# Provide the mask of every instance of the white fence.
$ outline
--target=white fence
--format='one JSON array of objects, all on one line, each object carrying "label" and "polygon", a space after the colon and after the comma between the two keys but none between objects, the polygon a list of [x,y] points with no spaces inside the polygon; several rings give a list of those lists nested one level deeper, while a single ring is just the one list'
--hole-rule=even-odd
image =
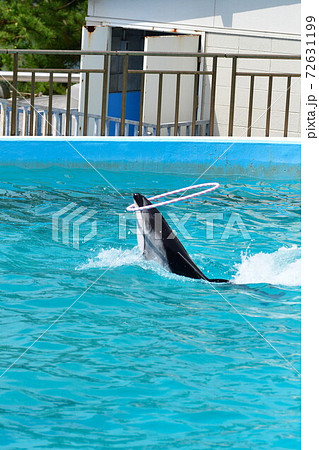
[{"label": "white fence", "polygon": [[[48,109],[43,107],[37,106],[34,107],[34,111],[33,130],[30,129],[30,114],[31,106],[25,104],[21,105],[17,104],[17,128],[19,136],[43,136],[47,135],[48,119]],[[76,109],[70,109],[70,128],[69,133],[66,133],[66,109],[52,108],[52,115],[51,136],[64,136],[68,135],[75,136],[82,136],[82,125],[84,114]],[[10,136],[12,108],[10,101],[2,99],[0,101],[0,136]],[[105,126],[105,136],[120,136],[120,132],[121,118],[110,117],[106,117]],[[88,123],[93,131],[93,136],[99,136],[101,131],[101,116],[88,114]],[[125,136],[138,136],[139,122],[125,119]],[[197,121],[195,127],[195,135],[208,135],[209,120]],[[191,136],[192,122],[179,122],[178,127],[177,135]],[[151,124],[143,123],[142,130],[142,135],[147,136],[156,135],[156,124]],[[161,125],[161,135],[173,136],[174,132],[175,123],[165,123]]]}]

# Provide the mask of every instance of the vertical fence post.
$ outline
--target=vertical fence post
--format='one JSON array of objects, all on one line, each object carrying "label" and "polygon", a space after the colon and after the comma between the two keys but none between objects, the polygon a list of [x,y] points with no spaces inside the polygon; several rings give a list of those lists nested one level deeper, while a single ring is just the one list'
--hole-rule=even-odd
[{"label": "vertical fence post", "polygon": [[251,136],[252,118],[253,106],[254,88],[254,82],[255,78],[254,75],[251,75],[250,80],[250,89],[249,102],[248,119],[247,132],[247,136],[249,137]]},{"label": "vertical fence post", "polygon": [[200,74],[196,73],[194,79],[193,101],[192,121],[192,125],[191,134],[193,136],[195,136],[195,131],[196,119],[198,103],[198,89],[199,79],[199,75]]},{"label": "vertical fence post", "polygon": [[162,96],[163,78],[163,72],[159,73],[159,77],[158,94],[158,101],[157,116],[156,135],[159,136],[160,136],[161,115],[162,107]]},{"label": "vertical fence post", "polygon": [[71,72],[68,73],[67,90],[67,95],[66,112],[65,131],[65,135],[68,136],[70,135],[70,119],[71,99]]},{"label": "vertical fence post", "polygon": [[101,136],[105,136],[106,120],[106,107],[107,103],[108,85],[109,60],[109,55],[104,55],[104,67],[103,72],[102,93],[102,97],[101,118]]},{"label": "vertical fence post", "polygon": [[83,135],[86,136],[87,136],[88,121],[88,112],[89,92],[89,72],[86,72],[85,83],[85,91],[84,108],[84,112],[83,131]]},{"label": "vertical fence post", "polygon": [[125,125],[126,107],[127,91],[128,71],[128,54],[126,54],[125,56],[124,54],[123,64],[123,68],[122,89],[122,95],[121,114],[120,133],[121,137],[125,135]]},{"label": "vertical fence post", "polygon": [[287,78],[286,98],[285,114],[284,125],[284,137],[287,137],[288,133],[289,112],[290,101],[291,87],[291,78],[289,75]]},{"label": "vertical fence post", "polygon": [[174,132],[174,136],[177,136],[178,128],[179,111],[180,99],[180,88],[181,74],[177,72],[176,86],[175,105],[175,113]]},{"label": "vertical fence post", "polygon": [[236,78],[237,66],[237,57],[233,57],[232,60],[232,66],[231,85],[230,104],[229,115],[229,119],[228,136],[232,136],[233,134],[234,111],[235,101]]},{"label": "vertical fence post", "polygon": [[209,136],[213,136],[215,108],[216,87],[217,64],[217,57],[215,56],[213,57],[212,78],[211,92],[210,109],[209,130]]},{"label": "vertical fence post", "polygon": [[28,134],[28,109],[25,105],[23,108],[23,113],[22,111],[23,117],[23,125],[22,134],[23,136],[27,136]]},{"label": "vertical fence post", "polygon": [[34,106],[35,100],[35,73],[36,72],[32,71],[31,78],[31,89],[30,108],[30,114],[29,131],[29,135],[32,136],[34,135],[34,116],[35,110]]},{"label": "vertical fence post", "polygon": [[141,85],[140,107],[139,118],[138,135],[140,136],[144,133],[142,132],[143,126],[143,117],[144,99],[145,80],[145,75],[143,72],[141,75]]},{"label": "vertical fence post", "polygon": [[267,108],[266,121],[266,125],[265,136],[268,137],[269,137],[270,127],[271,109],[272,92],[273,80],[273,75],[269,76],[268,91]]},{"label": "vertical fence post", "polygon": [[13,58],[13,79],[12,84],[13,88],[12,93],[12,101],[11,122],[11,136],[14,136],[19,133],[19,130],[17,130],[17,90],[18,68],[18,53],[14,53]]},{"label": "vertical fence post", "polygon": [[51,136],[52,134],[52,107],[53,87],[53,72],[50,72],[49,79],[49,96],[48,111],[47,122],[46,131],[47,129],[46,135]]}]

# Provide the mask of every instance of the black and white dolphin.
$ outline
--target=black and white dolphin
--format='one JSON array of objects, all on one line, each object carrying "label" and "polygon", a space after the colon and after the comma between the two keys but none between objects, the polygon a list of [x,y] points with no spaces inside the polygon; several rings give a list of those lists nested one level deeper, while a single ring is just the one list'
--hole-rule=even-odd
[{"label": "black and white dolphin", "polygon": [[[221,283],[225,283],[229,281],[225,279],[210,279],[205,276],[192,260],[184,247],[172,230],[160,212],[154,207],[146,210],[136,211],[137,221],[137,235],[138,245],[146,260],[153,260],[157,262],[169,271],[182,276],[197,279],[202,279],[210,282]],[[139,193],[133,195],[135,207],[141,207],[153,204],[149,200]]]}]

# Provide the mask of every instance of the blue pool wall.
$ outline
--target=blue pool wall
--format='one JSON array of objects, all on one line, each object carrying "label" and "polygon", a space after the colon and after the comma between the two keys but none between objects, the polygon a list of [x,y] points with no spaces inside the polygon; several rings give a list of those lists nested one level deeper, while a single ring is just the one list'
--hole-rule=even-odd
[{"label": "blue pool wall", "polygon": [[299,178],[300,174],[301,145],[300,140],[291,138],[272,140],[249,138],[251,139],[203,137],[199,138],[163,137],[148,137],[142,138],[128,137],[0,137],[0,165],[15,165],[28,168],[42,168],[54,165],[65,167],[90,168],[88,161],[98,168],[122,170],[175,171],[199,173],[211,166],[208,173],[221,174],[244,174],[248,176],[287,177]]}]

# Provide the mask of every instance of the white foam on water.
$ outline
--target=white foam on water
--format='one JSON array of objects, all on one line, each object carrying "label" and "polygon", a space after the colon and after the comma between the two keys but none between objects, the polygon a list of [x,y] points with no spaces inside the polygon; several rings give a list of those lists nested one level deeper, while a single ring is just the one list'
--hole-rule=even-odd
[{"label": "white foam on water", "polygon": [[142,261],[142,255],[137,246],[132,249],[121,250],[121,248],[117,248],[101,249],[97,256],[91,258],[84,264],[83,264],[76,269],[80,270],[86,269],[97,268],[118,267],[126,265],[139,265]]},{"label": "white foam on water", "polygon": [[296,246],[289,247],[291,248],[281,247],[276,252],[268,253],[261,252],[254,255],[242,255],[242,261],[234,266],[237,272],[231,281],[237,284],[245,284],[266,283],[275,285],[296,286],[300,286],[301,282],[301,249]]},{"label": "white foam on water", "polygon": [[[236,273],[231,280],[234,284],[253,284],[264,283],[276,285],[295,286],[300,286],[301,282],[301,249],[295,246],[289,248],[283,247],[272,253],[266,253],[262,252],[252,255],[242,254],[241,262],[235,265]],[[157,273],[163,277],[181,279],[178,276],[169,272],[153,261],[146,261],[137,246],[131,249],[112,248],[106,249],[101,249],[97,255],[78,267],[77,270],[83,270],[95,268],[112,268],[124,266],[139,266],[146,270],[150,270]]]},{"label": "white foam on water", "polygon": [[138,246],[131,249],[112,248],[100,250],[97,256],[89,258],[87,262],[77,267],[76,270],[83,270],[97,268],[112,268],[124,266],[138,266],[146,270],[152,271],[163,277],[171,279],[181,279],[181,277],[168,271],[154,261],[146,261],[139,249]]}]

